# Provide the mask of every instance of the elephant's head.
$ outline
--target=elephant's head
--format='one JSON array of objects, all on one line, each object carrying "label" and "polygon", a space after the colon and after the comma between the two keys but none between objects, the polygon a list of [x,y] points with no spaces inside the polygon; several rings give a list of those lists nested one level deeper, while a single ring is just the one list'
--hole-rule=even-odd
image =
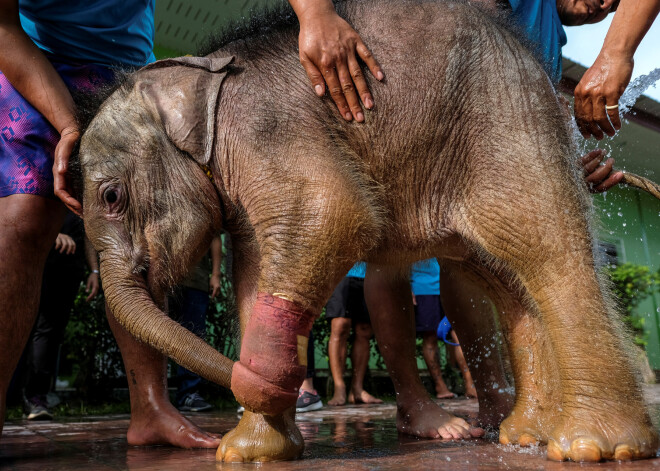
[{"label": "elephant's head", "polygon": [[82,171],[84,220],[88,237],[100,255],[101,274],[108,303],[117,320],[133,335],[173,358],[182,365],[220,384],[229,385],[232,363],[194,335],[174,322],[162,311],[168,290],[179,281],[207,249],[212,237],[220,230],[221,217],[218,193],[202,167],[210,164],[215,135],[215,112],[225,67],[232,59],[186,58],[159,61],[138,71],[105,102],[83,136],[80,151],[80,163]]}]

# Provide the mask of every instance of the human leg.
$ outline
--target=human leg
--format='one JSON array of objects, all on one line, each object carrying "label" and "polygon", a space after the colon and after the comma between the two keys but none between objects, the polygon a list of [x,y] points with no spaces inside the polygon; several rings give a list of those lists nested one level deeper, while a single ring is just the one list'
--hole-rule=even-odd
[{"label": "human leg", "polygon": [[389,268],[368,263],[365,281],[365,294],[373,328],[390,375],[397,393],[397,427],[399,431],[420,437],[433,438],[460,439],[483,435],[483,430],[471,427],[467,422],[444,411],[428,397],[428,393],[422,384],[416,364],[413,310],[408,281]]},{"label": "human leg", "polygon": [[127,435],[128,444],[137,446],[165,444],[185,448],[216,448],[220,442],[220,437],[214,434],[206,433],[180,414],[171,403],[167,392],[166,357],[147,345],[136,340],[118,323],[106,305],[106,314],[112,331],[121,351],[127,376],[131,407],[131,419]]},{"label": "human leg", "polygon": [[439,359],[439,353],[437,333],[437,327],[441,320],[443,315],[439,295],[418,295],[414,298],[416,302],[414,307],[415,315],[415,324],[417,335],[422,337],[422,353],[429,372],[434,383],[437,398],[446,399],[455,397],[454,393],[449,390],[443,379]]},{"label": "human leg", "polygon": [[353,371],[351,383],[351,389],[348,398],[348,403],[357,403],[378,404],[383,401],[375,397],[364,390],[364,378],[368,365],[370,353],[370,340],[373,335],[373,331],[370,323],[361,322],[357,322],[354,327],[355,336],[352,349],[351,356]]},{"label": "human leg", "polygon": [[0,433],[4,422],[7,390],[14,370],[27,341],[36,317],[39,303],[42,273],[47,255],[61,226],[65,212],[64,207],[59,201],[35,195],[16,194],[0,198],[0,280],[0,320],[3,326],[0,330]]},{"label": "human leg", "polygon": [[349,284],[350,278],[344,277],[335,288],[325,307],[325,317],[329,320],[331,329],[330,336],[328,343],[328,359],[334,387],[333,397],[328,401],[328,405],[333,406],[339,406],[346,404],[347,393],[344,378],[346,365],[347,347],[348,339],[351,331],[352,321],[347,311],[347,306],[350,288]]},{"label": "human leg", "polygon": [[438,341],[436,332],[430,331],[420,332],[422,339],[422,353],[430,375],[434,383],[437,398],[442,399],[450,399],[455,397],[455,394],[449,390],[442,376],[442,372],[439,360],[439,354]]},{"label": "human leg", "polygon": [[309,339],[307,349],[307,372],[299,391],[299,395],[296,404],[296,412],[305,412],[317,410],[323,407],[323,404],[319,395],[314,387],[315,369],[314,346],[314,335],[312,330],[309,334]]},{"label": "human leg", "polygon": [[[469,369],[461,348],[460,345],[450,346],[453,357],[464,378],[465,393],[468,398],[477,398],[477,392]],[[459,343],[458,338],[454,330],[451,331],[452,341],[458,345]]]},{"label": "human leg", "polygon": [[83,266],[72,255],[62,254],[51,249],[43,274],[38,318],[26,347],[26,376],[24,386],[28,418],[35,418],[35,413],[42,418],[49,418],[50,414],[47,409],[47,396],[55,378],[59,349],[83,274]]},{"label": "human leg", "polygon": [[308,344],[307,349],[307,373],[305,379],[302,384],[300,389],[303,391],[314,391],[314,386],[313,382],[315,375],[315,368],[314,345],[314,336],[313,331],[310,331]]},{"label": "human leg", "polygon": [[350,318],[336,317],[331,320],[331,332],[328,347],[328,351],[329,363],[334,386],[334,390],[333,397],[328,401],[328,405],[333,406],[340,406],[346,403],[347,394],[344,376],[346,366],[347,344],[352,322]]}]

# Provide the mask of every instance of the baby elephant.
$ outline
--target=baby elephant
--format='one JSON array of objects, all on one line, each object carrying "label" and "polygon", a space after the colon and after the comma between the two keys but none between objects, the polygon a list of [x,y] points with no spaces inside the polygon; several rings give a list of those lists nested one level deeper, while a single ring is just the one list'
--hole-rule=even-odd
[{"label": "baby elephant", "polygon": [[[84,210],[86,230],[101,258],[101,273],[109,305],[120,323],[138,338],[174,358],[179,364],[231,389],[246,411],[237,427],[225,436],[216,456],[227,461],[263,461],[300,457],[304,441],[294,423],[294,404],[304,373],[308,331],[332,290],[356,260],[368,261],[366,288],[374,329],[397,391],[399,430],[422,437],[469,438],[484,432],[443,411],[429,399],[416,374],[410,304],[395,308],[410,293],[401,273],[415,260],[436,257],[461,281],[483,291],[497,306],[514,370],[516,393],[514,411],[501,425],[500,440],[505,443],[547,443],[549,459],[587,461],[654,457],[659,441],[646,410],[607,290],[595,268],[589,220],[590,206],[557,97],[541,66],[507,29],[467,3],[365,0],[338,4],[339,12],[356,28],[378,58],[387,76],[384,84],[368,78],[377,106],[361,125],[338,119],[333,102],[316,98],[298,61],[296,26],[285,21],[233,40],[206,57],[163,60],[134,73],[104,104],[82,139],[80,154],[84,185]],[[162,309],[167,291],[201,255],[222,225],[232,234],[236,261],[235,280],[243,339],[239,361],[234,364],[166,316]]]}]

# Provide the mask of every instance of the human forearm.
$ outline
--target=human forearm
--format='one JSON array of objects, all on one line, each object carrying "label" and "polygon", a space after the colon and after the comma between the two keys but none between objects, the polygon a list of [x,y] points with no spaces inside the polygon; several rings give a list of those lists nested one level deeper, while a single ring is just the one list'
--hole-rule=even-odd
[{"label": "human forearm", "polygon": [[621,0],[605,39],[600,54],[612,54],[631,59],[640,43],[660,11],[660,0]]},{"label": "human forearm", "polygon": [[222,242],[220,236],[217,236],[212,239],[211,246],[210,245],[212,264],[212,275],[220,275],[221,271],[222,259]]},{"label": "human forearm", "polygon": [[633,56],[639,44],[660,11],[660,0],[622,0],[614,16],[602,48],[594,63],[585,73],[574,91],[574,104],[576,123],[584,138],[594,137],[601,140],[606,134],[612,137],[621,126],[618,103],[630,80],[633,70]]},{"label": "human forearm", "polygon": [[333,13],[335,12],[334,6],[331,0],[289,0],[289,2],[293,8],[300,22],[311,15],[315,15]]},{"label": "human forearm", "polygon": [[34,106],[53,126],[61,134],[67,127],[75,127],[75,107],[74,102],[68,90],[60,77],[43,53],[39,50],[21,28],[16,2],[0,1],[0,44],[4,45],[3,52],[0,56],[0,69],[14,88]]},{"label": "human forearm", "polygon": [[99,273],[99,268],[98,255],[88,238],[85,235],[84,245],[86,262],[91,272],[95,273]]}]

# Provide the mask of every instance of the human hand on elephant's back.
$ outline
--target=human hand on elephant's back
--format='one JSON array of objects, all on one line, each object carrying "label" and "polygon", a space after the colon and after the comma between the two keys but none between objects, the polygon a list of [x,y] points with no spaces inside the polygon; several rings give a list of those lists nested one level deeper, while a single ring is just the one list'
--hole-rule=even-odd
[{"label": "human hand on elephant's back", "polygon": [[349,122],[354,118],[359,122],[364,121],[364,114],[361,107],[360,100],[364,105],[369,110],[375,105],[358,60],[362,60],[377,79],[382,80],[384,75],[378,63],[357,32],[343,19],[335,11],[331,1],[305,0],[290,0],[300,22],[299,48],[300,60],[318,96],[324,96],[327,87],[329,93],[344,119]]},{"label": "human hand on elephant's back", "polygon": [[623,177],[623,171],[614,171],[613,166],[614,162],[614,158],[608,158],[602,166],[601,163],[606,155],[605,151],[601,149],[596,149],[584,155],[581,159],[581,163],[583,167],[585,180],[591,193],[598,193],[606,191],[619,183]]}]

